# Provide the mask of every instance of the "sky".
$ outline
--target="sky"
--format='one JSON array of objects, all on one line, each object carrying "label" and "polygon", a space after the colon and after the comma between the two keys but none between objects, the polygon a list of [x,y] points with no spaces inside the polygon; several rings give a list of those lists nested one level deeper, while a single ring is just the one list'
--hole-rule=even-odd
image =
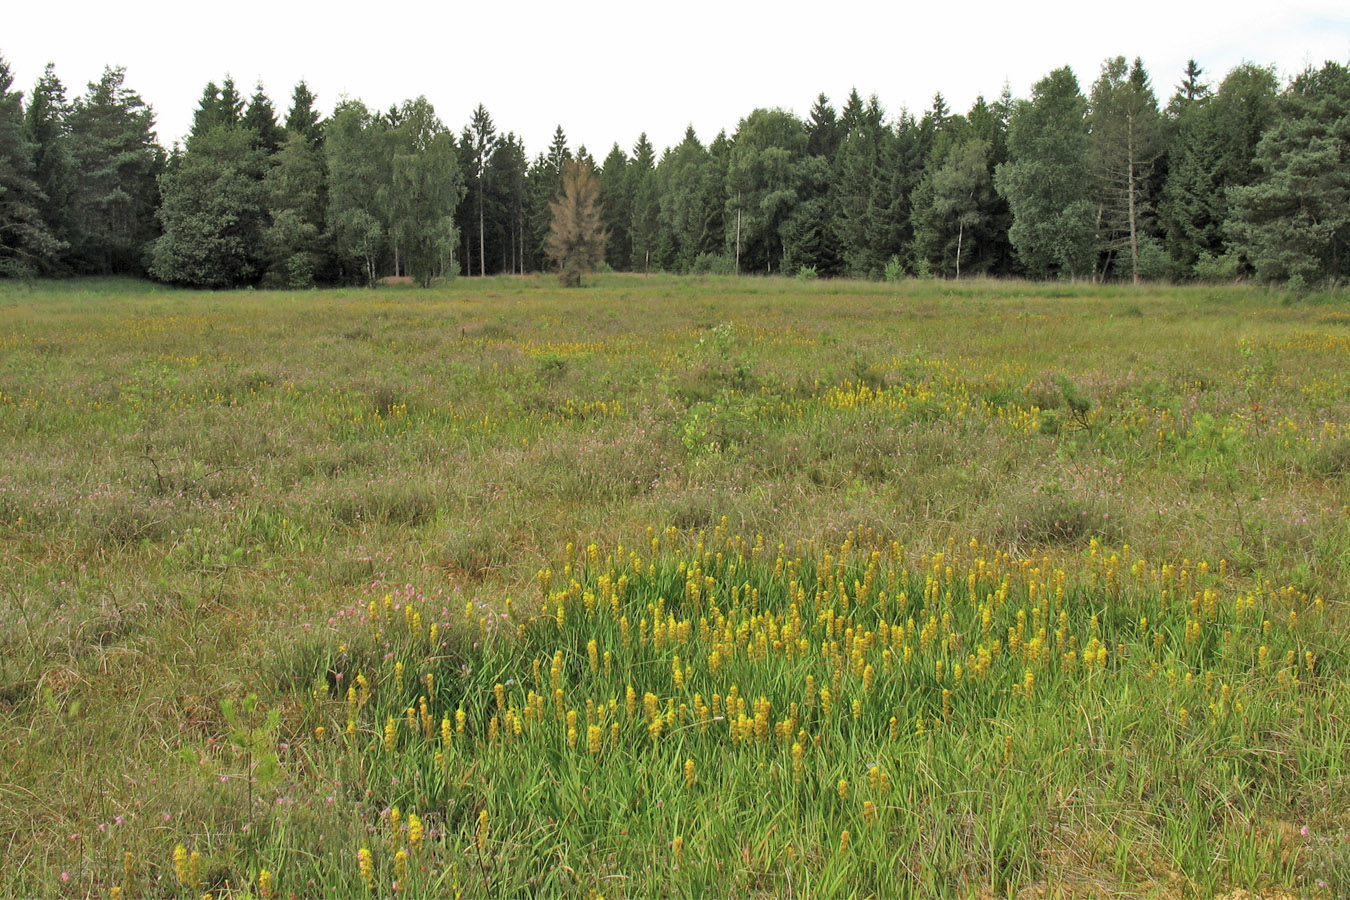
[{"label": "sky", "polygon": [[231,76],[247,96],[260,80],[283,117],[296,81],[306,80],[325,114],[344,96],[381,109],[423,93],[457,134],[482,102],[501,133],[516,132],[531,157],[544,150],[561,124],[573,149],[582,144],[599,160],[615,142],[629,152],[644,131],[658,152],[679,142],[690,124],[705,143],[758,107],[782,107],[804,117],[823,91],[837,108],[854,87],[865,97],[875,94],[891,118],[904,108],[921,115],[940,90],[952,112],[963,112],[981,95],[993,100],[1007,83],[1016,97],[1028,97],[1034,83],[1055,68],[1070,65],[1086,94],[1108,56],[1142,57],[1162,104],[1173,92],[1188,59],[1195,58],[1215,84],[1242,61],[1274,66],[1281,80],[1329,60],[1350,64],[1350,5],[1343,0],[1232,0],[1137,0],[1120,6],[1067,0],[937,2],[683,0],[679,3],[603,0],[498,4],[452,0],[379,4],[335,0],[322,4],[248,0],[218,5],[161,0],[72,0],[57,7],[17,3],[5,12],[0,51],[12,68],[16,89],[29,90],[50,61],[73,99],[110,64],[126,68],[126,83],[155,108],[160,142],[167,147],[185,136],[204,85]]}]

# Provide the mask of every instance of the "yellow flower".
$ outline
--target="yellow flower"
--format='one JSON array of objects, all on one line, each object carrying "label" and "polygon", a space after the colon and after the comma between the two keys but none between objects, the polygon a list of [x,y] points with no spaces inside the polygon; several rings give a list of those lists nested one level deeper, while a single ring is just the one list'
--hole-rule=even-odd
[{"label": "yellow flower", "polygon": [[410,845],[414,850],[418,848],[424,839],[424,827],[420,817],[411,812],[408,816],[407,828],[408,826],[408,841]]},{"label": "yellow flower", "polygon": [[691,788],[695,782],[695,764],[693,758],[688,758],[684,764],[684,771],[686,788]]},{"label": "yellow flower", "polygon": [[188,852],[183,844],[179,843],[175,848],[173,852],[173,859],[174,869],[178,882],[182,885],[187,886],[191,886],[188,864]]},{"label": "yellow flower", "polygon": [[481,853],[485,852],[487,841],[489,837],[489,815],[487,809],[482,809],[479,814],[475,834],[475,843],[478,850]]},{"label": "yellow flower", "polygon": [[375,886],[374,865],[372,853],[368,847],[363,846],[358,852],[358,867],[360,875],[368,890],[374,891]]},{"label": "yellow flower", "polygon": [[263,869],[259,872],[258,879],[258,884],[259,894],[262,900],[271,900],[276,896],[273,884],[273,877],[271,872],[267,869]]}]

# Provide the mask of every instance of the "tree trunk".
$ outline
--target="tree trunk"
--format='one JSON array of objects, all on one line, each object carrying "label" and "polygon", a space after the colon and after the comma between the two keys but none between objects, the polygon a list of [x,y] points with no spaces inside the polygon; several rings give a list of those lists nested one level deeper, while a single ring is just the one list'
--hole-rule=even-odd
[{"label": "tree trunk", "polygon": [[1135,286],[1140,284],[1138,249],[1136,195],[1135,150],[1135,140],[1133,115],[1127,115],[1127,168],[1128,190],[1128,208],[1130,243],[1132,266],[1132,281]]}]

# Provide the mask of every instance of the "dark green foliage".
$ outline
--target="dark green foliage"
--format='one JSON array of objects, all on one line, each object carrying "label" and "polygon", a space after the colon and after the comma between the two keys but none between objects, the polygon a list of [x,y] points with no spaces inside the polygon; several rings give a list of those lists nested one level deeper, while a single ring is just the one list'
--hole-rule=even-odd
[{"label": "dark green foliage", "polygon": [[285,131],[278,123],[274,106],[266,94],[263,85],[259,83],[240,121],[240,125],[254,133],[257,146],[269,154],[275,153],[285,136]]},{"label": "dark green foliage", "polygon": [[162,201],[158,216],[164,232],[153,244],[150,274],[160,280],[194,287],[225,288],[255,283],[264,268],[264,199],[263,176],[268,162],[250,130],[218,125],[189,139],[187,150],[172,161],[160,181]]},{"label": "dark green foliage", "polygon": [[294,288],[311,287],[317,274],[325,269],[324,217],[326,202],[326,175],[319,149],[300,132],[289,132],[279,150],[273,155],[270,167],[264,179],[267,207],[271,221],[263,235],[267,253],[267,270],[263,279],[267,284]]},{"label": "dark green foliage", "polygon": [[975,138],[951,148],[941,166],[927,172],[914,195],[912,217],[916,256],[927,260],[935,273],[958,277],[988,267],[991,261],[988,249],[994,238],[988,226],[993,221],[998,198],[994,190],[989,163],[990,144],[983,139]]},{"label": "dark green foliage", "polygon": [[227,76],[222,86],[218,87],[214,82],[208,82],[199,101],[198,107],[195,112],[191,136],[195,137],[219,126],[232,127],[240,124],[244,111],[244,102],[237,90],[232,78]]},{"label": "dark green foliage", "polygon": [[1159,205],[1159,218],[1169,256],[1186,271],[1203,258],[1217,259],[1226,253],[1224,224],[1229,217],[1229,189],[1250,185],[1259,174],[1254,162],[1257,144],[1274,119],[1278,84],[1271,69],[1244,63],[1231,71],[1211,98],[1199,93],[1194,100],[1179,102],[1175,97],[1168,110],[1176,110],[1169,171]]},{"label": "dark green foliage", "polygon": [[[491,117],[484,105],[480,103],[472,113],[470,125],[465,129],[461,142],[463,159],[468,163],[464,173],[467,189],[474,198],[474,221],[469,223],[477,237],[478,275],[486,275],[485,250],[485,199],[494,174],[488,163],[497,141],[496,129]],[[472,256],[467,256],[467,274],[472,275],[474,271]]]},{"label": "dark green foliage", "polygon": [[1350,276],[1350,69],[1330,61],[1321,70],[1307,70],[1294,81],[1279,101],[1279,118],[1257,146],[1256,161],[1262,176],[1251,186],[1235,188],[1229,195],[1232,206],[1229,230],[1234,246],[1266,281],[1299,278],[1308,284]]},{"label": "dark green foliage", "polygon": [[652,267],[652,258],[658,248],[660,206],[655,168],[655,152],[645,133],[641,133],[633,149],[633,156],[627,166],[627,194],[631,207],[629,223],[629,233],[631,241],[631,266],[634,270],[647,271]]},{"label": "dark green foliage", "polygon": [[12,76],[7,62],[0,56],[0,276],[27,276],[51,269],[65,245],[51,232],[43,217],[43,208],[46,198],[35,178],[34,154],[36,149],[25,125],[21,93],[12,91]]},{"label": "dark green foliage", "polygon": [[631,267],[632,242],[630,230],[632,207],[628,174],[628,158],[616,141],[605,159],[598,174],[600,204],[609,238],[605,258],[614,269],[627,270]]},{"label": "dark green foliage", "polygon": [[[33,178],[42,196],[39,206],[43,220],[54,237],[68,248],[71,234],[69,211],[75,176],[68,124],[69,110],[64,87],[55,73],[53,65],[49,63],[34,88],[25,115],[26,130],[33,145]],[[47,263],[48,272],[65,269],[64,259],[50,259]]]},{"label": "dark green foliage", "polygon": [[291,106],[285,121],[285,130],[303,135],[311,144],[320,144],[322,140],[321,116],[313,106],[317,98],[309,89],[305,81],[301,80],[294,88]]},{"label": "dark green foliage", "polygon": [[124,86],[124,69],[107,67],[97,83],[89,83],[86,95],[76,100],[68,117],[71,149],[75,167],[75,181],[72,188],[70,216],[72,230],[70,260],[76,272],[95,274],[138,274],[144,271],[147,246],[158,234],[155,215],[159,200],[158,178],[164,166],[164,153],[156,141],[153,113],[136,92]]}]

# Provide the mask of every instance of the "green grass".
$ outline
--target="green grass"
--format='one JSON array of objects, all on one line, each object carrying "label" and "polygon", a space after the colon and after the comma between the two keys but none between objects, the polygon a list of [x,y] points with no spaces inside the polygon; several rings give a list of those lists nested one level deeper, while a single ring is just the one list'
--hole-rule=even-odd
[{"label": "green grass", "polygon": [[[1337,294],[1296,302],[1249,287],[1142,288],[981,281],[873,283],[614,276],[575,292],[541,279],[460,280],[434,290],[192,293],[121,281],[0,284],[0,737],[6,776],[0,787],[1,894],[53,896],[248,894],[267,868],[281,897],[367,894],[356,853],[367,846],[381,895],[391,893],[398,849],[410,852],[409,894],[541,895],[1212,896],[1237,891],[1331,897],[1350,891],[1344,586],[1350,582],[1350,317]],[[749,707],[766,698],[770,732],[733,730],[723,704],[732,684]],[[806,645],[789,658],[771,645],[795,603]],[[691,635],[657,647],[650,634],[658,603]],[[534,690],[548,713],[507,737],[507,710],[522,718]],[[440,720],[464,708],[466,729],[440,748]],[[172,860],[177,845],[199,857],[183,885]],[[586,606],[628,577],[618,606]],[[711,634],[718,613],[732,629],[733,652]],[[351,711],[345,692],[360,674],[370,687]],[[410,846],[407,813],[421,817],[428,837]],[[1101,665],[1083,663],[1092,639],[1107,649]],[[589,726],[604,730],[599,754],[588,750]],[[762,631],[770,651],[746,655]]]}]

